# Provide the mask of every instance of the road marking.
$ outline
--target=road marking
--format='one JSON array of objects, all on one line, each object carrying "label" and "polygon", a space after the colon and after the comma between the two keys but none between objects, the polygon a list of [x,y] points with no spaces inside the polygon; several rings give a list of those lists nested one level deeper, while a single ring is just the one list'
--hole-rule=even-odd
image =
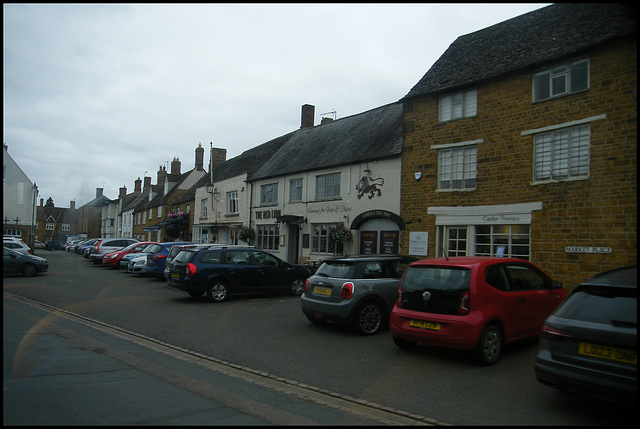
[{"label": "road marking", "polygon": [[322,405],[385,425],[450,425],[438,420],[334,392],[236,364],[180,347],[140,334],[37,301],[4,291],[4,297],[30,305],[37,308],[52,311],[58,316],[118,337],[155,351],[165,354],[184,361],[196,364],[207,369],[250,382],[272,390]]}]

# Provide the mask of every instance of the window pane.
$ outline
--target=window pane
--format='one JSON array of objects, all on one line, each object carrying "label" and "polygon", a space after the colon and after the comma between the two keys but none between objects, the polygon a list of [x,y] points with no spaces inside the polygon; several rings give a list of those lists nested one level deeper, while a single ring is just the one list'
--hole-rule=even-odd
[{"label": "window pane", "polygon": [[534,76],[534,101],[542,100],[550,97],[550,85],[549,72],[538,74]]},{"label": "window pane", "polygon": [[575,63],[571,66],[571,92],[575,92],[584,90],[588,89],[588,64],[589,64],[587,60]]}]

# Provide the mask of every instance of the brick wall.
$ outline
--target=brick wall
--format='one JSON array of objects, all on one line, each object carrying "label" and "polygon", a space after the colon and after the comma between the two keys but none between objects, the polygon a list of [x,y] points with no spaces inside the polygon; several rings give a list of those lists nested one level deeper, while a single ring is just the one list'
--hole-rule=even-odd
[{"label": "brick wall", "polygon": [[[470,206],[542,202],[542,210],[533,211],[531,226],[531,260],[566,285],[573,285],[596,273],[607,269],[636,264],[637,252],[637,67],[636,40],[614,44],[590,53],[590,89],[585,92],[532,104],[532,71],[517,73],[481,83],[477,87],[477,117],[438,123],[437,95],[404,103],[405,132],[402,177],[402,218],[411,222],[402,236],[402,248],[408,250],[409,231],[429,231],[429,257],[435,256],[435,216],[427,214],[428,208],[434,206]],[[606,114],[606,119],[591,121],[590,176],[587,180],[577,180],[533,185],[533,135],[521,136],[521,132],[592,117]],[[431,145],[484,139],[478,146],[477,190],[468,192],[437,192],[437,150],[430,149]],[[601,246],[613,248],[612,254],[565,253],[565,246]],[[417,182],[414,175],[419,170],[423,178]]]}]

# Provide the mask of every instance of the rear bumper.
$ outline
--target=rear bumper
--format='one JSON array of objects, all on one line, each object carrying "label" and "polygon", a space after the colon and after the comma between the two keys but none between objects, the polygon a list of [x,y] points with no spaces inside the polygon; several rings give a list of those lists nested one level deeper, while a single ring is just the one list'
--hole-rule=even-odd
[{"label": "rear bumper", "polygon": [[304,314],[313,316],[329,320],[345,321],[349,320],[352,312],[353,306],[352,300],[348,300],[339,302],[330,302],[317,300],[304,294],[301,297],[301,309]]},{"label": "rear bumper", "polygon": [[594,397],[602,400],[634,406],[637,404],[637,377],[627,377],[616,374],[593,370],[579,366],[555,360],[548,349],[541,349],[536,358],[534,370],[537,380],[543,384],[555,388]]}]

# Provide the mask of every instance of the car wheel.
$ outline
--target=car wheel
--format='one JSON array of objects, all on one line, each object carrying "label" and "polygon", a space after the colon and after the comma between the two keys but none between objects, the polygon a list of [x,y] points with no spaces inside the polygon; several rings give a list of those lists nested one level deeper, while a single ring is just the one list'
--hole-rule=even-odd
[{"label": "car wheel", "polygon": [[384,317],[382,309],[379,304],[372,302],[365,302],[357,311],[353,323],[353,327],[355,328],[356,332],[362,335],[372,335],[379,331],[383,323]]},{"label": "car wheel", "polygon": [[397,347],[404,350],[412,350],[416,348],[417,344],[417,343],[413,341],[407,340],[393,336],[393,340]]},{"label": "car wheel", "polygon": [[503,338],[502,333],[499,327],[493,324],[486,327],[480,336],[478,345],[475,351],[477,360],[484,365],[491,365],[497,362],[500,356],[503,344]]},{"label": "car wheel", "polygon": [[305,280],[299,279],[299,278],[293,280],[290,286],[290,291],[293,295],[297,296],[301,296],[304,290],[304,288]]},{"label": "car wheel", "polygon": [[37,272],[35,265],[31,264],[27,264],[23,265],[21,270],[22,274],[26,277],[30,277],[34,276]]},{"label": "car wheel", "polygon": [[215,281],[217,282],[212,282],[209,286],[207,290],[207,297],[213,302],[217,303],[225,301],[228,297],[228,290],[227,286],[223,283]]}]

